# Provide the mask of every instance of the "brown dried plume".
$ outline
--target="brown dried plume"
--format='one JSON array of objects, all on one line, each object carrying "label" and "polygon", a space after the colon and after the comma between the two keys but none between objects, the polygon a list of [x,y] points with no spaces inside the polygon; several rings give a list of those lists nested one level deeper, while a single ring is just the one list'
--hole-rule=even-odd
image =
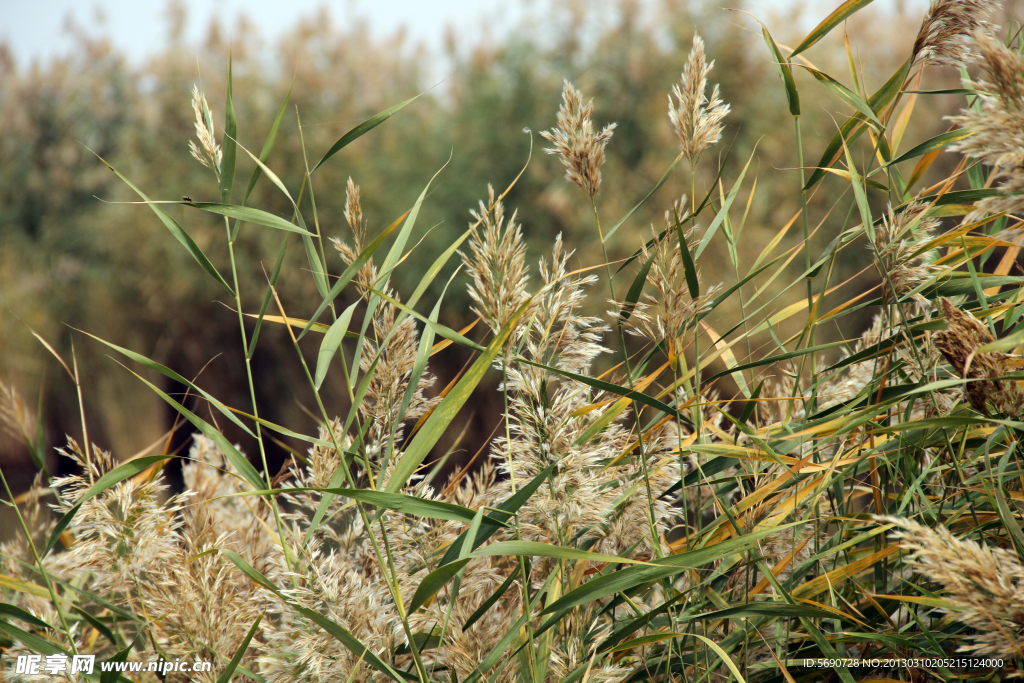
[{"label": "brown dried plume", "polygon": [[943,298],[940,302],[943,316],[949,329],[935,334],[934,343],[959,376],[970,381],[965,384],[964,391],[972,407],[988,417],[998,414],[1014,417],[1020,415],[1024,396],[1016,381],[1001,378],[1011,371],[1008,362],[1011,358],[1008,354],[997,352],[980,352],[978,348],[995,341],[988,329],[970,313],[960,310],[947,299]]}]

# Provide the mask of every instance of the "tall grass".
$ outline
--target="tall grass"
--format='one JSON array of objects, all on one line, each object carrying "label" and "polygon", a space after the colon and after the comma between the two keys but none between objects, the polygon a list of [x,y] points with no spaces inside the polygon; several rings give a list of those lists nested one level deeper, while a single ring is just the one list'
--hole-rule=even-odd
[{"label": "tall grass", "polygon": [[[321,185],[316,171],[352,142],[416,103],[407,99],[356,126],[318,157],[302,145],[300,183],[290,188],[273,160],[281,113],[258,154],[239,145],[230,65],[223,127],[200,89],[193,91],[196,138],[188,143],[219,201],[155,201],[100,157],[129,187],[228,297],[238,321],[249,403],[230,406],[171,368],[87,332],[81,342],[102,345],[197,430],[187,456],[158,451],[120,463],[85,437],[61,450],[78,465],[76,475],[50,478],[39,455],[37,485],[13,504],[23,534],[4,545],[0,626],[7,661],[24,654],[97,654],[101,660],[212,660],[211,674],[166,674],[166,679],[289,681],[546,681],[993,680],[1018,674],[1024,664],[1023,478],[1017,447],[1024,399],[1017,375],[1024,338],[1024,279],[1011,274],[1018,254],[1024,75],[1019,39],[985,22],[995,3],[933,0],[906,60],[876,92],[868,92],[851,54],[850,88],[812,65],[815,45],[868,2],[848,0],[791,50],[761,29],[789,108],[794,172],[783,171],[801,209],[750,264],[742,260],[742,188],[755,195],[747,164],[731,179],[719,164],[709,191],[694,180],[721,141],[730,110],[699,35],[679,84],[667,92],[669,118],[681,148],[658,184],[683,173],[692,191],[664,209],[664,224],[647,233],[602,209],[604,151],[622,138],[569,81],[546,139],[587,207],[604,260],[581,264],[561,235],[551,236],[535,269],[507,188],[490,188],[460,236],[422,260],[420,212],[431,201],[432,177],[411,207],[375,236],[363,220],[363,190],[349,179],[344,214],[349,234],[332,239],[315,197],[342,189]],[[286,330],[321,429],[307,435],[263,418],[250,360],[270,325]],[[503,417],[485,449],[455,466],[430,454],[491,374],[499,375]],[[910,127],[932,125],[921,72],[950,66],[964,68],[963,110],[949,131],[906,150],[899,145]],[[820,157],[805,158],[796,71],[805,71],[848,112]],[[279,231],[260,291],[242,291],[235,252],[255,229]],[[847,217],[822,254],[810,246],[820,220],[807,200],[827,175],[848,185],[831,212]],[[167,205],[223,218],[227,266],[216,266]],[[289,311],[280,293],[286,250],[300,249],[319,298]],[[837,263],[867,245],[879,282],[868,292],[836,280]],[[477,323],[458,332],[437,321],[451,287],[466,287]],[[24,403],[5,387],[3,419],[36,451],[40,450]],[[308,444],[280,472],[267,468],[266,444],[282,435]],[[474,354],[453,381],[440,388],[432,373],[455,344]],[[293,209],[286,216],[247,205],[256,184],[272,184]],[[817,342],[864,308],[875,313],[872,325],[840,342]],[[963,155],[954,173],[924,188],[921,179],[944,149]],[[638,236],[632,257],[611,263],[605,243],[622,229]],[[221,433],[228,420],[258,443],[257,467]],[[144,378],[159,372],[203,399],[201,411]],[[170,496],[162,468],[181,457],[185,490]],[[341,386],[351,408],[336,416],[322,395],[327,385]],[[778,292],[806,287],[806,299],[778,307]],[[708,260],[711,242],[726,242],[729,264]],[[77,360],[59,359],[82,396]],[[798,279],[779,284],[794,259],[805,265]],[[402,292],[395,273],[410,270],[416,285]],[[255,167],[244,186],[235,169],[247,158]],[[789,320],[803,321],[796,335],[779,336]],[[611,310],[589,315],[588,298]]]}]

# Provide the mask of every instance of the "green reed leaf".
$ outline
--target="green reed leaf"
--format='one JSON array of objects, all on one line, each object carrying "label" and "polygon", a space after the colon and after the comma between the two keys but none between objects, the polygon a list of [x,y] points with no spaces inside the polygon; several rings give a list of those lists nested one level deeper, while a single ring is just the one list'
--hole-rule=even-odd
[{"label": "green reed leaf", "polygon": [[309,173],[313,173],[327,160],[348,145],[382,123],[409,104],[413,102],[420,97],[422,93],[379,113],[361,123],[349,131],[338,140],[331,147]]},{"label": "green reed leaf", "polygon": [[794,57],[814,45],[838,25],[855,13],[870,4],[873,0],[847,0],[831,13],[808,34],[792,53]]}]

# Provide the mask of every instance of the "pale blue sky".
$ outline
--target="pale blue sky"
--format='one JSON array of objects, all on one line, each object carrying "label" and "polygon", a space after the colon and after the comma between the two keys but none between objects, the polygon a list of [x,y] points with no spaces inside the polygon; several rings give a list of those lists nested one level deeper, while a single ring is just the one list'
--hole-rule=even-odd
[{"label": "pale blue sky", "polygon": [[[321,7],[327,7],[336,25],[356,19],[366,19],[373,34],[380,37],[391,35],[402,26],[410,39],[436,49],[442,47],[446,27],[471,34],[478,33],[485,22],[492,36],[498,38],[532,14],[543,14],[548,5],[561,5],[565,0],[182,0],[187,12],[186,39],[190,42],[201,41],[212,18],[219,18],[222,28],[229,31],[235,26],[237,17],[244,13],[254,24],[262,37],[272,42],[284,31],[293,27],[299,17],[314,15]],[[167,0],[0,0],[0,42],[7,43],[20,67],[66,52],[73,41],[66,28],[70,18],[89,35],[105,35],[112,38],[115,46],[136,62],[165,48],[167,39]],[[807,20],[815,21],[823,17],[839,4],[841,0],[804,0]],[[929,0],[882,0],[877,6],[905,5],[923,11]],[[757,0],[768,7],[776,9],[801,0]],[[722,0],[722,7],[731,6],[730,0]],[[647,0],[641,0],[641,7],[652,4]]]},{"label": "pale blue sky", "polygon": [[[223,28],[231,30],[239,13],[243,13],[255,24],[262,37],[272,40],[284,30],[293,27],[298,17],[312,15],[321,7],[328,7],[334,22],[340,23],[357,18],[366,19],[375,35],[388,35],[404,25],[411,39],[436,47],[441,47],[446,26],[468,30],[476,30],[486,18],[497,31],[518,23],[524,12],[524,3],[507,0],[289,0],[184,0],[188,15],[186,36],[190,41],[201,40],[212,18],[220,18]],[[69,16],[90,35],[103,34],[112,37],[115,45],[135,61],[159,51],[167,42],[167,3],[163,0],[0,0],[0,41],[5,41],[22,67],[35,59],[43,60],[66,51],[72,41],[65,28]],[[525,3],[536,8],[541,0]]]}]

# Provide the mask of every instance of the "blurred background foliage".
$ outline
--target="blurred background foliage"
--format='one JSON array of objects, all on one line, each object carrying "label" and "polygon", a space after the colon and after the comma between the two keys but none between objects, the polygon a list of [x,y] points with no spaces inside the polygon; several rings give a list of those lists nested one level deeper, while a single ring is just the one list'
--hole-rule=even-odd
[{"label": "blurred background foliage", "polygon": [[[228,44],[224,27],[213,23],[201,46],[182,41],[183,7],[169,5],[167,50],[144,63],[130,63],[106,41],[79,34],[74,52],[44,64],[22,65],[0,45],[0,380],[18,388],[28,406],[38,406],[48,448],[81,431],[73,382],[29,332],[29,325],[69,360],[74,342],[92,440],[123,459],[161,439],[177,414],[75,327],[139,352],[192,378],[229,405],[249,404],[236,318],[222,292],[144,206],[121,204],[137,198],[93,156],[101,155],[153,198],[218,201],[213,177],[189,156],[187,142],[194,132],[189,92],[200,81],[222,133],[226,61],[232,55],[239,142],[257,152],[289,87],[292,96],[269,165],[296,191],[304,166],[298,115],[311,163],[356,122],[425,90],[416,102],[338,155],[313,177],[322,234],[350,239],[343,217],[346,178],[359,182],[372,234],[408,210],[434,172],[446,164],[420,215],[414,262],[427,264],[462,232],[489,182],[502,191],[533,158],[506,201],[523,223],[533,262],[560,231],[582,267],[602,260],[588,201],[543,151],[538,132],[553,127],[563,77],[594,99],[596,123],[617,122],[598,200],[603,221],[611,226],[651,189],[679,151],[666,114],[666,95],[679,78],[696,28],[704,36],[724,101],[731,104],[724,141],[704,157],[695,180],[699,199],[709,190],[729,144],[722,181],[726,193],[749,158],[754,157],[731,215],[735,223],[748,212],[738,248],[741,263],[751,263],[799,208],[791,202],[799,181],[794,139],[781,85],[755,20],[706,1],[658,0],[639,6],[636,0],[561,3],[497,44],[486,29],[475,35],[448,35],[445,54],[433,54],[396,36],[376,41],[365,24],[338,26],[327,11],[302,19],[279,41],[270,45],[241,17]],[[846,27],[861,88],[871,94],[907,59],[922,7],[876,3]],[[282,326],[265,326],[253,362],[262,416],[310,434],[315,428],[307,386]],[[803,101],[806,165],[813,165],[849,110],[805,73],[797,74]],[[691,185],[685,160],[665,185],[618,231],[610,245],[610,259],[628,257],[662,222],[661,213]],[[256,313],[282,235],[246,224],[238,251],[244,307]],[[795,44],[835,3],[812,3],[805,7],[746,3],[782,43]],[[837,195],[847,182],[825,178],[811,198],[814,248],[824,248],[846,222],[852,198]],[[280,290],[289,315],[308,316],[320,301],[299,241],[292,240]],[[500,393],[486,390],[466,408],[459,452],[475,453],[501,418]],[[170,209],[218,267],[227,268],[223,223],[202,212]],[[934,98],[903,150],[946,129],[940,114],[956,112],[962,101],[954,96]],[[878,284],[866,248],[861,259],[842,259],[830,281],[854,280],[843,296]],[[854,88],[848,62],[815,62],[844,55],[842,32],[834,32],[827,47],[806,53],[815,66]],[[702,259],[705,282],[735,282],[724,239],[718,236]],[[458,330],[473,319],[462,282],[449,288],[440,321]],[[287,202],[264,178],[248,203],[287,216]],[[469,358],[454,349],[433,366],[441,390]],[[22,486],[31,472],[24,446],[8,437],[0,445],[1,463],[24,462]],[[932,69],[922,88],[958,88],[960,74]],[[406,266],[396,276],[397,291],[407,297],[424,268]],[[240,157],[235,201],[253,166]],[[338,414],[346,404],[339,385],[326,393]],[[806,295],[796,286],[771,305],[781,307]],[[618,278],[619,299],[636,271],[631,265]],[[441,277],[419,308],[430,309],[446,277]],[[256,449],[221,421],[221,426],[252,455]],[[336,276],[344,265],[332,249],[327,265]],[[781,247],[790,248],[802,240],[795,226]],[[955,160],[949,155],[931,173],[944,174]],[[182,391],[160,375],[160,385],[171,394]],[[803,321],[793,319],[780,335],[799,329]],[[313,224],[307,193],[305,219]],[[790,269],[802,273],[802,255]],[[187,439],[182,429],[171,448]]]}]

